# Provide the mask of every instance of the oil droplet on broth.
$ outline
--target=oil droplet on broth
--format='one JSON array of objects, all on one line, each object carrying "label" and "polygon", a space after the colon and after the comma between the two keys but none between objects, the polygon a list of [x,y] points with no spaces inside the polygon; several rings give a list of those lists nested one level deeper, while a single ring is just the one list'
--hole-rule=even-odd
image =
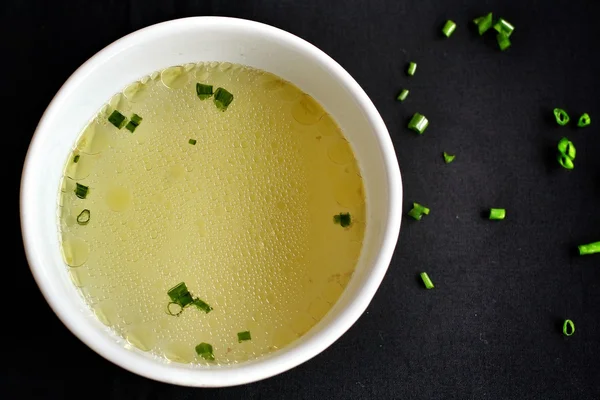
[{"label": "oil droplet on broth", "polygon": [[[99,320],[134,347],[173,362],[212,365],[243,362],[282,348],[310,330],[333,307],[351,276],[364,236],[365,205],[358,166],[335,121],[311,98],[294,85],[274,75],[247,67],[214,62],[172,67],[128,85],[121,94],[114,96],[85,129],[71,157],[97,155],[94,163],[79,166],[89,170],[81,183],[91,187],[94,195],[81,200],[74,195],[75,183],[81,171],[66,166],[61,186],[59,218],[64,257],[71,279]],[[166,315],[167,290],[183,280],[192,294],[212,305],[213,312],[206,314],[190,306],[178,318]],[[215,112],[213,101],[200,101],[195,94],[196,81],[222,87],[233,93],[235,106],[224,112]],[[129,118],[133,112],[145,119],[135,134],[117,129],[106,121],[115,108]],[[209,363],[195,354],[194,346],[201,342],[212,343],[216,360]],[[349,228],[341,229],[333,224],[332,215],[345,210],[357,217]],[[92,224],[78,225],[74,218],[84,207],[92,210]],[[314,236],[332,230],[326,246],[312,246]],[[251,330],[252,340],[238,344],[236,333]],[[331,263],[323,261],[335,254],[347,254]],[[196,147],[188,144],[189,137],[198,139]]]}]

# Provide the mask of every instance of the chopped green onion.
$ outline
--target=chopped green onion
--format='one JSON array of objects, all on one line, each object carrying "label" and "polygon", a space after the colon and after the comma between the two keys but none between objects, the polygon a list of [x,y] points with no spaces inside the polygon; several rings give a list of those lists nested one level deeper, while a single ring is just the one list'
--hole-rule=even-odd
[{"label": "chopped green onion", "polygon": [[196,145],[197,141],[194,139],[189,139],[188,143],[192,145]]},{"label": "chopped green onion", "polygon": [[562,167],[566,169],[571,170],[574,168],[574,164],[572,159],[565,154],[559,153],[557,157],[559,163]]},{"label": "chopped green onion", "polygon": [[577,127],[585,127],[591,124],[591,119],[589,115],[590,114],[585,113],[581,115],[578,121]]},{"label": "chopped green onion", "polygon": [[215,357],[214,356],[213,349],[212,345],[211,345],[207,343],[201,343],[195,347],[196,353],[201,357],[205,359],[210,361],[214,361]]},{"label": "chopped green onion", "polygon": [[455,30],[457,26],[455,22],[451,20],[447,20],[442,30],[442,34],[443,32],[444,36],[449,37],[452,35]]},{"label": "chopped green onion", "polygon": [[600,253],[600,241],[588,244],[578,246],[579,254],[582,255],[588,255]]},{"label": "chopped green onion", "polygon": [[213,308],[201,299],[195,298],[192,303],[198,308],[208,313],[213,310]]},{"label": "chopped green onion", "polygon": [[73,162],[76,163],[79,161],[80,157],[79,153],[78,155],[75,155],[73,159]]},{"label": "chopped green onion", "polygon": [[407,98],[409,94],[409,90],[405,89],[404,89],[398,94],[397,99],[398,100],[402,102]]},{"label": "chopped green onion", "polygon": [[214,102],[218,109],[222,111],[225,111],[233,100],[233,95],[225,89],[224,89],[220,87],[214,92]]},{"label": "chopped green onion", "polygon": [[492,27],[493,19],[492,13],[491,12],[483,16],[482,16],[473,20],[473,21],[478,27],[478,31],[480,35],[482,35],[486,32]]},{"label": "chopped green onion", "polygon": [[430,209],[417,203],[413,203],[413,207],[408,213],[408,215],[417,220],[421,220],[423,215],[429,215],[430,211]]},{"label": "chopped green onion", "polygon": [[109,117],[108,116],[108,121],[112,124],[119,129],[121,129],[125,124],[126,120],[127,120],[125,116],[115,109]]},{"label": "chopped green onion", "polygon": [[510,41],[509,36],[504,33],[498,33],[497,36],[497,42],[502,52],[511,46],[511,42]]},{"label": "chopped green onion", "polygon": [[451,155],[445,152],[443,152],[443,155],[445,163],[448,164],[452,162],[455,158],[456,157],[455,155]]},{"label": "chopped green onion", "polygon": [[89,209],[85,209],[81,211],[81,213],[77,216],[76,220],[79,225],[87,225],[90,219],[90,211]]},{"label": "chopped green onion", "polygon": [[200,100],[204,100],[210,98],[213,94],[213,86],[211,85],[207,85],[199,83],[197,83],[196,86],[196,93]]},{"label": "chopped green onion", "polygon": [[567,156],[573,161],[576,157],[576,149],[572,142],[568,140],[569,139],[563,137],[559,142],[557,146],[559,152]]},{"label": "chopped green onion", "polygon": [[343,227],[347,227],[351,225],[351,217],[350,213],[339,213],[341,214],[334,215],[333,219],[335,224],[339,224]]},{"label": "chopped green onion", "polygon": [[415,113],[409,122],[408,127],[409,129],[413,130],[419,134],[423,134],[429,123],[427,118],[423,115],[418,113]]},{"label": "chopped green onion", "polygon": [[422,272],[421,271],[420,276],[424,284],[426,289],[430,289],[434,288],[434,286],[430,278],[426,272]]},{"label": "chopped green onion", "polygon": [[559,125],[563,126],[567,124],[570,120],[569,116],[565,110],[559,108],[555,108],[553,111],[556,121]]},{"label": "chopped green onion", "polygon": [[514,30],[514,26],[510,23],[502,18],[499,18],[493,27],[498,33],[502,33],[506,35],[506,37],[510,37]]},{"label": "chopped green onion", "polygon": [[74,191],[77,197],[81,199],[85,199],[89,191],[89,187],[84,185],[79,184],[81,183],[76,183],[76,187],[75,187]]},{"label": "chopped green onion", "polygon": [[490,210],[489,219],[492,220],[504,220],[506,215],[506,210],[504,209],[491,208]]},{"label": "chopped green onion", "polygon": [[249,331],[244,331],[242,332],[238,332],[237,334],[238,338],[238,342],[241,343],[242,341],[246,341],[251,340],[251,335]]},{"label": "chopped green onion", "polygon": [[[175,302],[169,302],[167,306],[167,314],[171,315],[172,316],[178,316],[182,313],[184,308],[182,306]],[[172,308],[174,306],[178,307],[178,308],[175,313]]]},{"label": "chopped green onion", "polygon": [[407,73],[409,76],[413,76],[415,73],[417,68],[417,64],[414,62],[410,62],[407,69]]},{"label": "chopped green onion", "polygon": [[563,334],[566,336],[572,336],[575,332],[575,326],[572,320],[568,319],[564,321],[563,328]]},{"label": "chopped green onion", "polygon": [[130,122],[124,127],[132,133],[136,130],[136,129],[141,123],[143,119],[143,118],[138,115],[134,113],[131,118]]},{"label": "chopped green onion", "polygon": [[168,291],[168,295],[173,302],[177,304],[183,308],[190,304],[194,301],[184,282],[181,282],[172,288]]}]

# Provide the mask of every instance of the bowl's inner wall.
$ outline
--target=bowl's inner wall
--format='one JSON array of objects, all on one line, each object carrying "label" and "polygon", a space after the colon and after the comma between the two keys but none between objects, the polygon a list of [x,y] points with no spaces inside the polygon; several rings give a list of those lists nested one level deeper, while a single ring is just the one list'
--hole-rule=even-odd
[{"label": "bowl's inner wall", "polygon": [[[55,311],[72,330],[75,322],[81,330],[76,332],[91,347],[106,349],[117,358],[124,350],[90,312],[68,277],[67,270],[60,253],[56,211],[58,189],[64,163],[81,130],[102,105],[128,84],[146,75],[169,66],[202,61],[226,61],[243,64],[269,71],[292,82],[319,101],[339,124],[353,148],[359,163],[365,186],[367,202],[367,227],[362,254],[354,276],[341,298],[327,316],[304,337],[289,347],[294,347],[318,333],[357,296],[362,284],[374,266],[382,245],[389,215],[389,184],[381,145],[366,114],[354,93],[337,77],[329,64],[316,56],[318,50],[297,45],[298,39],[282,38],[264,32],[260,29],[249,30],[247,26],[234,26],[216,23],[197,23],[179,27],[158,26],[143,35],[135,34],[125,38],[100,53],[83,66],[66,84],[48,109],[39,127],[28,158],[24,192],[28,199],[24,205],[24,232],[30,260],[39,283]],[[139,351],[137,357],[144,357],[158,364],[163,362]],[[168,368],[192,368],[171,363]],[[78,313],[78,321],[64,317]]]}]

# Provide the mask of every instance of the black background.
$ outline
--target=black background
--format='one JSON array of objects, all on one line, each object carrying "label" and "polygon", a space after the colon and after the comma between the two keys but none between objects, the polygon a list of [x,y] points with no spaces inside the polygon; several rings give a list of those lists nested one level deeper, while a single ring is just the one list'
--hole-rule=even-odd
[{"label": "black background", "polygon": [[[0,398],[241,399],[600,399],[600,256],[577,257],[572,251],[577,244],[600,240],[600,2],[593,0],[498,1],[464,0],[329,0],[168,1],[152,0],[61,1],[3,0],[0,5],[3,164],[4,182],[9,184],[11,207],[6,209],[3,248],[8,251],[3,267],[1,295],[4,308],[1,331]],[[43,299],[30,274],[22,248],[17,207],[20,171],[30,138],[45,107],[68,76],[89,57],[123,35],[160,21],[195,15],[219,15],[246,18],[278,26],[313,43],[338,61],[366,90],[387,123],[398,157],[404,182],[405,213],[413,200],[429,206],[433,212],[419,223],[404,219],[398,247],[386,277],[366,313],[337,343],[307,363],[272,379],[240,387],[202,390],[177,387],[147,380],[120,369],[88,349],[59,322]],[[490,10],[516,24],[512,48],[505,52],[498,51],[493,33],[481,39],[468,21]],[[578,152],[574,171],[561,170],[554,159],[556,141],[565,135],[575,142]],[[592,116],[591,128],[559,127],[552,121],[552,107],[568,109],[574,120],[583,111]],[[407,119],[417,110],[430,118],[430,126],[422,137],[406,129]],[[489,222],[481,214],[488,207],[505,207],[509,214],[504,222]],[[460,26],[450,39],[441,38],[440,28],[449,17]],[[558,326],[564,317],[574,320],[578,331],[566,339]],[[422,270],[428,271],[437,288],[425,291],[416,276]],[[403,73],[408,60],[419,62],[416,76],[409,78]],[[403,105],[393,99],[403,86],[412,91]],[[443,165],[442,151],[458,154],[454,164]]]}]

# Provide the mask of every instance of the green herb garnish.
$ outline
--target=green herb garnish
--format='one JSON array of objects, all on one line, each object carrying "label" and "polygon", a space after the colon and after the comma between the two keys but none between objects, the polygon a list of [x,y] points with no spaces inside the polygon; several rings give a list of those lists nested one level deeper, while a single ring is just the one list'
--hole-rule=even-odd
[{"label": "green herb garnish", "polygon": [[429,215],[430,211],[430,209],[417,203],[413,203],[413,208],[407,214],[416,220],[421,220],[423,215]]},{"label": "green herb garnish", "polygon": [[585,113],[581,115],[578,121],[577,127],[585,127],[591,124],[591,119],[589,115],[590,114]]},{"label": "green herb garnish", "polygon": [[131,117],[131,119],[129,123],[124,127],[132,133],[133,134],[136,129],[141,123],[142,122],[143,118],[138,115],[134,113]]},{"label": "green herb garnish", "polygon": [[493,17],[492,13],[491,12],[483,16],[482,16],[473,20],[473,21],[478,27],[478,31],[480,35],[482,35],[486,32],[492,27]]},{"label": "green herb garnish", "polygon": [[559,108],[555,108],[553,111],[557,124],[561,125],[562,126],[566,125],[570,121],[570,117],[569,116],[565,110]]},{"label": "green herb garnish", "polygon": [[402,102],[406,99],[409,94],[409,90],[405,89],[404,89],[398,94],[397,99],[398,100]]},{"label": "green herb garnish", "polygon": [[599,242],[589,243],[591,244],[586,244],[578,246],[579,254],[582,255],[588,255],[600,253],[600,240]]},{"label": "green herb garnish", "polygon": [[339,213],[341,214],[334,215],[333,220],[335,224],[339,224],[343,227],[347,227],[351,225],[351,217],[350,213]]},{"label": "green herb garnish", "polygon": [[570,170],[574,168],[574,164],[573,162],[576,157],[576,149],[572,142],[567,139],[563,137],[559,142],[557,146],[558,152],[557,159],[560,165],[564,168]]},{"label": "green herb garnish", "polygon": [[174,303],[178,304],[183,308],[192,303],[194,299],[188,290],[186,285],[183,281],[172,288],[168,291],[168,295]]},{"label": "green herb garnish", "polygon": [[443,35],[447,37],[450,37],[456,29],[457,26],[455,22],[451,20],[447,20],[442,30]]},{"label": "green herb garnish", "polygon": [[200,100],[204,100],[210,98],[213,94],[213,86],[211,85],[207,85],[199,83],[197,83],[196,86],[196,91],[197,95]]},{"label": "green herb garnish", "polygon": [[423,115],[418,113],[415,113],[409,122],[408,127],[410,129],[418,133],[419,134],[423,134],[429,123],[427,118]]},{"label": "green herb garnish", "polygon": [[497,42],[499,47],[502,52],[511,46],[511,42],[508,35],[504,33],[498,33],[497,36]]},{"label": "green herb garnish", "polygon": [[514,30],[515,29],[513,25],[507,21],[502,18],[499,18],[493,27],[499,33],[503,34],[507,37],[510,37]]},{"label": "green herb garnish", "polygon": [[78,163],[79,159],[80,159],[80,155],[78,154],[76,155],[75,155],[73,159],[73,163]]},{"label": "green herb garnish", "polygon": [[238,332],[237,335],[239,344],[240,343],[243,341],[246,341],[251,340],[251,336],[250,331],[245,331],[241,332]]},{"label": "green herb garnish", "polygon": [[115,109],[109,117],[108,116],[108,121],[112,124],[119,129],[121,129],[125,124],[126,120],[127,120],[125,116]]},{"label": "green herb garnish", "polygon": [[568,319],[564,321],[563,326],[563,334],[566,336],[572,336],[575,332],[575,326],[572,320]]},{"label": "green herb garnish", "polygon": [[451,155],[445,152],[443,152],[443,155],[445,163],[448,164],[454,161],[455,157],[456,157],[455,155]]},{"label": "green herb garnish", "polygon": [[76,187],[75,187],[74,191],[77,197],[81,199],[85,199],[89,191],[89,187],[84,185],[79,184],[81,183],[76,183]]},{"label": "green herb garnish", "polygon": [[490,209],[489,218],[491,220],[501,220],[505,219],[506,214],[506,210],[504,209],[492,208]]},{"label": "green herb garnish", "polygon": [[409,76],[413,76],[415,73],[417,68],[417,64],[414,62],[410,62],[407,68],[407,73]]},{"label": "green herb garnish", "polygon": [[196,145],[197,141],[194,139],[189,139],[188,143],[192,145]]},{"label": "green herb garnish", "polygon": [[421,271],[420,276],[424,284],[426,289],[430,289],[434,288],[434,286],[431,280],[426,272],[422,272]]},{"label": "green herb garnish", "polygon": [[90,211],[89,209],[85,209],[81,211],[81,213],[77,216],[76,220],[79,225],[87,225],[90,220]]},{"label": "green herb garnish", "polygon": [[195,298],[192,303],[194,305],[198,308],[208,313],[213,310],[213,308],[205,302],[202,300],[198,298]]},{"label": "green herb garnish", "polygon": [[199,343],[195,348],[197,355],[209,361],[214,361],[215,357],[214,358],[213,348],[211,344],[205,343]]},{"label": "green herb garnish", "polygon": [[233,100],[233,95],[225,89],[224,89],[220,87],[214,92],[214,102],[218,109],[222,111],[226,110]]}]

